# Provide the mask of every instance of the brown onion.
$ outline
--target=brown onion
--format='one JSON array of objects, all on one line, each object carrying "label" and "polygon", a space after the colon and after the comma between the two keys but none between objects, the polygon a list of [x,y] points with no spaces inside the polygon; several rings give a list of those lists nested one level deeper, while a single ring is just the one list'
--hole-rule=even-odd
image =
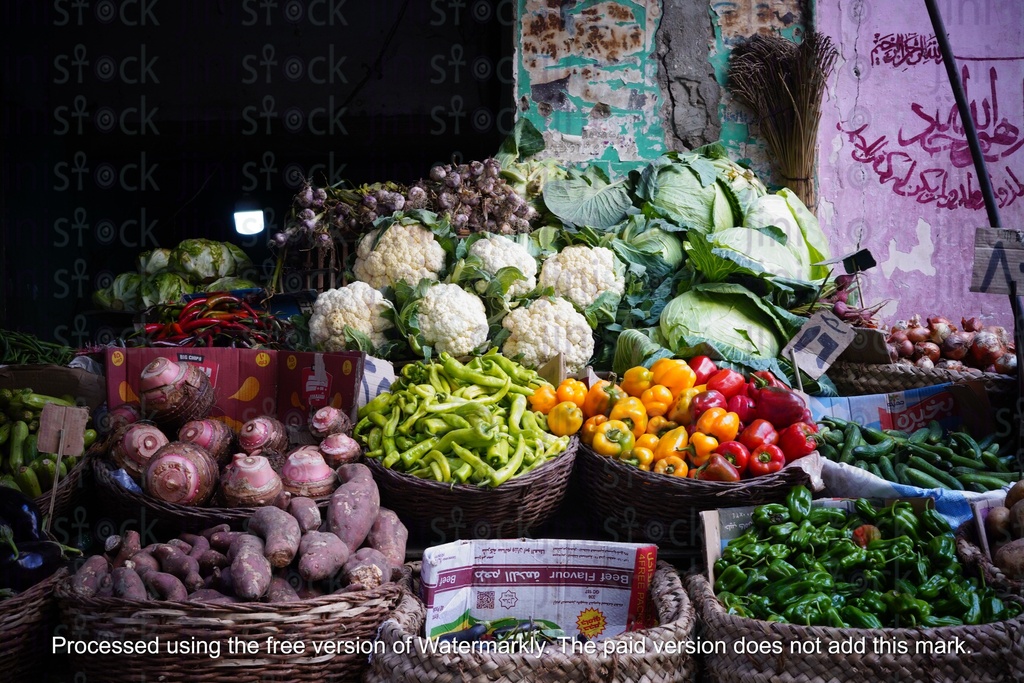
[{"label": "brown onion", "polygon": [[994,334],[1001,344],[1005,347],[1009,347],[1013,342],[1012,336],[1003,326],[987,326],[982,330]]},{"label": "brown onion", "polygon": [[905,339],[895,346],[899,358],[908,358],[912,356],[914,352],[914,344],[909,339]]},{"label": "brown onion", "polygon": [[908,339],[906,330],[899,330],[892,332],[888,340],[894,344],[899,344]]},{"label": "brown onion", "polygon": [[962,318],[961,325],[962,329],[966,332],[977,332],[982,330],[984,326],[979,317],[972,317],[970,318]]},{"label": "brown onion", "polygon": [[1006,353],[997,360],[994,364],[996,372],[1001,374],[1012,375],[1016,374],[1017,370],[1017,359],[1016,354]]},{"label": "brown onion", "polygon": [[940,344],[954,332],[956,331],[956,328],[947,322],[943,321],[932,323],[929,339],[932,342],[936,344]]},{"label": "brown onion", "polygon": [[313,498],[330,494],[337,486],[337,474],[325,461],[323,456],[315,446],[311,447],[307,446],[298,448],[289,453],[281,470],[281,478],[284,490],[298,496]]},{"label": "brown onion", "polygon": [[915,361],[914,365],[921,369],[934,369],[934,362],[930,358],[926,356],[922,356]]},{"label": "brown onion", "polygon": [[150,461],[144,477],[143,488],[150,496],[166,502],[189,506],[199,506],[205,504],[213,495],[218,479],[218,469],[215,461],[204,449],[194,444],[176,441],[167,444],[154,454]]},{"label": "brown onion", "polygon": [[328,465],[335,469],[343,464],[354,462],[362,455],[362,449],[356,441],[344,433],[330,434],[321,442],[319,449]]},{"label": "brown onion", "polygon": [[203,420],[195,420],[185,423],[178,431],[178,440],[196,444],[202,447],[217,461],[219,466],[223,466],[230,462],[233,442],[235,437],[234,431],[228,424],[220,420],[207,418]]},{"label": "brown onion", "polygon": [[939,347],[934,343],[925,341],[927,342],[921,342],[914,345],[914,354],[915,358],[926,357],[934,363],[939,360],[941,353]]},{"label": "brown onion", "polygon": [[986,329],[976,334],[970,348],[969,354],[973,364],[977,367],[982,367],[992,365],[1002,356],[1006,353],[1006,349],[995,333]]},{"label": "brown onion", "polygon": [[286,450],[289,442],[286,426],[275,418],[265,415],[251,419],[244,424],[238,436],[239,445],[244,452],[251,453],[260,449],[270,449],[278,451]]},{"label": "brown onion", "polygon": [[890,343],[886,343],[886,350],[889,356],[890,362],[894,362],[899,359],[899,355],[895,346]]},{"label": "brown onion", "polygon": [[922,327],[913,327],[907,331],[907,338],[912,342],[916,344],[921,342],[925,342],[929,339],[931,332],[927,327]]},{"label": "brown onion", "polygon": [[221,480],[221,496],[229,507],[254,507],[272,504],[283,490],[281,479],[265,457],[248,455],[244,453],[234,454],[232,461],[223,470]]},{"label": "brown onion", "polygon": [[176,430],[187,421],[207,417],[215,401],[215,393],[207,375],[198,365],[186,362],[178,363],[163,357],[158,357],[146,366],[141,373],[139,383],[142,413],[151,418],[159,425]]},{"label": "brown onion", "polygon": [[961,361],[967,354],[971,344],[973,337],[970,333],[954,332],[947,337],[942,343],[940,348],[943,356],[948,359],[956,361]]},{"label": "brown onion", "polygon": [[149,422],[136,422],[122,427],[113,438],[113,445],[110,450],[110,455],[117,465],[123,469],[137,482],[141,483],[145,472],[151,459],[161,448],[169,443],[167,436],[155,425]]},{"label": "brown onion", "polygon": [[955,371],[962,372],[966,370],[966,366],[961,361],[948,359],[944,358],[935,364],[935,368],[943,369],[951,371]]},{"label": "brown onion", "polygon": [[891,326],[891,332],[906,332],[909,326],[907,320],[898,320]]}]

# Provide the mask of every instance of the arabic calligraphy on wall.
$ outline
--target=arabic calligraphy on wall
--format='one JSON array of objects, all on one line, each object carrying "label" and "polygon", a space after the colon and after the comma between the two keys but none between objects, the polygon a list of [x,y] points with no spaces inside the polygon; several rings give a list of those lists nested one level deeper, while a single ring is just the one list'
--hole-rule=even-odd
[{"label": "arabic calligraphy on wall", "polygon": [[872,65],[888,64],[892,67],[913,66],[918,64],[932,62],[939,65],[942,60],[935,34],[905,33],[874,34],[871,55],[871,61]]}]

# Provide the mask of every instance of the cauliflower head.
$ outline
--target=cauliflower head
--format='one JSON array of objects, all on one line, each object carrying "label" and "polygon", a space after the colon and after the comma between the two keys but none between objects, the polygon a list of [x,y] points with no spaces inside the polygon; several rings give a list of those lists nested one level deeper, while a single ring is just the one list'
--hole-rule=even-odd
[{"label": "cauliflower head", "polygon": [[614,253],[609,249],[602,247],[590,247],[586,245],[572,245],[544,261],[540,274],[539,283],[541,287],[553,287],[556,295],[567,299],[583,310],[594,302],[601,294],[610,291],[620,295],[624,292],[625,283],[624,276],[616,270]]},{"label": "cauliflower head", "polygon": [[392,303],[385,298],[382,293],[364,282],[355,281],[343,287],[327,290],[319,294],[314,303],[309,325],[311,342],[327,351],[340,351],[346,349],[345,330],[346,324],[368,336],[376,348],[380,347],[386,340],[385,332],[394,325],[383,316],[384,311],[393,307]]},{"label": "cauliflower head", "polygon": [[445,352],[455,356],[467,355],[487,340],[489,328],[485,306],[479,297],[454,284],[438,284],[430,287],[418,304],[418,323],[425,342],[433,347],[439,352]]},{"label": "cauliflower head", "polygon": [[353,271],[356,279],[368,284],[375,289],[393,286],[400,280],[404,280],[414,288],[423,277],[437,281],[445,263],[445,250],[435,239],[431,231],[418,223],[396,223],[391,226],[373,249],[374,241],[382,227],[368,233],[359,240]]},{"label": "cauliflower head", "polygon": [[503,354],[513,358],[521,355],[521,361],[526,367],[538,368],[559,353],[563,354],[568,373],[576,373],[582,370],[593,355],[595,346],[592,331],[585,317],[575,309],[571,302],[561,297],[537,299],[526,308],[516,308],[506,315],[501,324],[512,333],[502,347]]},{"label": "cauliflower head", "polygon": [[[516,267],[526,278],[514,282],[509,290],[510,297],[518,297],[524,295],[536,287],[537,262],[527,249],[519,243],[500,235],[494,234],[473,242],[468,253],[479,258],[485,271],[493,276],[503,267]],[[476,284],[477,291],[482,293],[486,289],[487,283],[482,281]]]}]

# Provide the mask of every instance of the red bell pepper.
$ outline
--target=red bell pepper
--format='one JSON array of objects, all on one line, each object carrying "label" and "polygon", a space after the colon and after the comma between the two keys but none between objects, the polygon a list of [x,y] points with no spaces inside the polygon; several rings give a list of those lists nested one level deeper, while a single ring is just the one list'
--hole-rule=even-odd
[{"label": "red bell pepper", "polygon": [[690,409],[692,418],[695,422],[705,412],[710,409],[715,407],[726,409],[727,405],[727,398],[719,392],[712,390],[708,390],[695,395],[690,402]]},{"label": "red bell pepper", "polygon": [[728,441],[718,445],[714,452],[722,455],[739,471],[741,476],[746,473],[750,456],[750,451],[743,444],[738,441]]},{"label": "red bell pepper", "polygon": [[754,398],[756,405],[755,418],[767,420],[777,429],[783,429],[801,420],[808,407],[799,394],[787,388],[773,387],[766,387],[759,390]]},{"label": "red bell pepper", "polygon": [[781,449],[776,445],[764,444],[752,452],[748,465],[748,474],[752,477],[767,475],[781,470],[785,464],[785,456]]},{"label": "red bell pepper", "polygon": [[699,386],[705,384],[718,370],[717,365],[706,355],[694,356],[687,363],[694,372],[696,376],[695,386]]},{"label": "red bell pepper", "polygon": [[746,391],[747,382],[742,374],[734,370],[726,368],[720,370],[709,378],[707,382],[707,390],[720,392],[726,399]]},{"label": "red bell pepper", "polygon": [[700,480],[709,481],[736,482],[740,481],[740,473],[735,466],[731,463],[722,455],[717,453],[713,453],[707,463],[699,468],[696,478]]},{"label": "red bell pepper", "polygon": [[754,400],[745,394],[739,394],[728,399],[727,406],[727,410],[735,413],[739,416],[741,423],[748,424],[754,419],[756,408],[756,404]]},{"label": "red bell pepper", "polygon": [[755,392],[767,387],[789,388],[770,371],[763,370],[751,373],[750,380],[748,384],[748,393],[751,397],[756,399]]},{"label": "red bell pepper", "polygon": [[778,433],[771,423],[762,419],[756,419],[741,432],[738,440],[752,452],[762,445],[766,444],[771,445],[778,443]]},{"label": "red bell pepper", "polygon": [[817,442],[814,436],[818,431],[816,425],[802,422],[797,422],[780,431],[778,437],[778,445],[784,453],[788,463],[808,455],[817,448]]}]

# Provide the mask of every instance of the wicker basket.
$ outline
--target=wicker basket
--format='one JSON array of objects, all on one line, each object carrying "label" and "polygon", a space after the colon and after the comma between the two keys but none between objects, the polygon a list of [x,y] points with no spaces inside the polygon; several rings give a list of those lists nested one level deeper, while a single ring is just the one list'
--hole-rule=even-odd
[{"label": "wicker basket", "polygon": [[414,477],[385,468],[376,459],[365,459],[378,485],[382,505],[395,511],[408,529],[411,540],[433,544],[468,538],[512,538],[529,536],[531,531],[549,519],[565,495],[576,457],[578,441],[574,436],[565,452],[525,475],[515,477],[495,488],[448,484]]},{"label": "wicker basket", "polygon": [[995,400],[1014,399],[1017,393],[1017,378],[1013,376],[983,372],[972,368],[962,372],[938,368],[928,370],[901,364],[868,364],[837,362],[830,367],[827,373],[841,395],[864,395],[904,391],[941,384],[970,381],[981,381],[990,397]]},{"label": "wicker basket", "polygon": [[1009,592],[1024,595],[1024,581],[1011,579],[996,566],[983,551],[980,545],[974,520],[970,519],[959,526],[955,533],[958,554],[966,564],[984,579],[986,583],[1003,588]]},{"label": "wicker basket", "polygon": [[[721,643],[721,649],[704,657],[705,672],[712,683],[766,683],[780,681],[791,683],[863,683],[867,681],[889,681],[931,683],[1009,683],[1019,681],[1024,665],[1024,614],[1007,621],[983,625],[928,628],[845,629],[777,623],[729,615],[716,598],[709,582],[702,574],[691,574],[685,580],[699,617],[699,634]],[[783,654],[747,653],[739,657],[734,648],[742,640],[765,647],[772,642],[779,642]],[[853,644],[863,639],[865,653],[828,654],[830,643]],[[907,653],[876,653],[875,640],[906,645]],[[814,646],[819,641],[821,650],[810,654],[790,654],[792,643]],[[957,642],[966,648],[966,653],[934,654],[936,645],[956,647]],[[1018,597],[1004,596],[1006,600],[1024,601]]]},{"label": "wicker basket", "polygon": [[[398,603],[404,590],[398,582],[387,583],[375,589],[285,603],[236,603],[220,604],[160,601],[135,601],[116,598],[82,598],[72,593],[69,580],[56,585],[55,593],[67,638],[88,641],[141,641],[158,644],[158,652],[70,655],[73,670],[83,672],[88,679],[114,683],[142,683],[148,681],[186,681],[198,683],[335,682],[359,680],[368,661],[364,646],[372,641],[379,627]],[[220,655],[168,653],[170,643],[218,644]],[[304,642],[304,653],[268,653],[268,638],[278,641]],[[317,653],[313,645],[338,644],[338,653]],[[232,654],[228,640],[259,644],[253,655],[247,647],[236,645]]]},{"label": "wicker basket", "polygon": [[6,681],[17,681],[30,680],[30,675],[39,675],[43,673],[44,656],[49,652],[50,642],[58,615],[56,603],[53,596],[55,586],[68,575],[68,569],[60,569],[48,578],[12,598],[0,601],[0,632],[3,642],[0,646],[0,678]]},{"label": "wicker basket", "polygon": [[[411,593],[406,593],[392,616],[382,626],[379,633],[380,644],[371,659],[370,667],[364,679],[365,683],[442,683],[500,681],[529,681],[539,683],[587,682],[616,683],[648,683],[695,681],[696,663],[692,656],[678,652],[683,643],[692,640],[695,613],[677,572],[665,562],[660,562],[653,578],[651,596],[661,624],[645,630],[626,633],[599,643],[598,654],[574,653],[557,645],[549,646],[541,656],[480,651],[468,654],[440,655],[424,649],[422,637],[425,614],[424,604]],[[614,654],[609,643],[617,643],[620,650],[630,649],[632,654]],[[657,652],[656,644],[668,645],[672,652]],[[413,574],[418,577],[418,563],[413,563]],[[409,649],[395,644],[410,642]]]},{"label": "wicker basket", "polygon": [[66,517],[77,501],[82,491],[91,484],[91,461],[95,458],[91,449],[57,484],[55,498],[52,489],[33,499],[36,505],[44,515],[50,518],[52,528],[54,520]]},{"label": "wicker basket", "polygon": [[[660,548],[696,553],[702,548],[702,528],[699,511],[721,508],[749,506],[782,501],[793,486],[811,484],[812,476],[803,467],[789,466],[779,472],[734,483],[718,482],[675,477],[643,471],[635,467],[598,454],[584,445],[578,457],[577,470],[590,521],[603,531],[612,533],[614,541],[632,542],[643,541],[657,543]],[[820,472],[820,458],[815,454],[800,463]]]}]

